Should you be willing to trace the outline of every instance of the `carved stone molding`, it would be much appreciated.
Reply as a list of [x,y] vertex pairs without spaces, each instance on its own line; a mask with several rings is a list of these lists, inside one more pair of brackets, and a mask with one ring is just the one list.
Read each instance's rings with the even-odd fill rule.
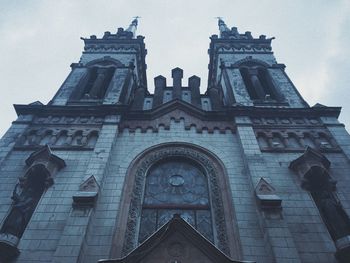
[[[310,147],[307,147],[304,153],[298,158],[294,160],[290,163],[289,168],[296,172],[299,176],[301,180],[301,186],[307,190],[312,191],[313,181],[317,180],[319,181],[318,185],[322,185],[328,188],[328,190],[333,191],[335,190],[336,181],[332,179],[328,171],[331,163],[323,154],[316,150]],[[317,178],[313,178],[316,176],[317,174]]]
[[258,117],[254,117],[252,118],[251,118],[253,125],[257,127],[264,126],[273,126],[275,127],[276,125],[281,126],[289,126],[287,127],[294,126],[299,126],[297,127],[304,126],[318,126],[323,125],[320,119],[319,118],[311,117],[307,118],[301,117],[268,117],[264,118]]
[[44,127],[32,127],[23,134],[18,138],[15,147],[20,149],[25,148],[29,148],[36,149],[41,147],[44,145],[48,145],[55,149],[67,149],[71,150],[75,149],[80,150],[92,150],[94,147],[96,142],[99,135],[99,128],[90,128],[82,127],[72,128],[60,127],[58,128],[54,127],[50,128]]
[[312,147],[320,151],[325,152],[337,152],[342,151],[332,136],[327,130],[323,129],[301,129],[283,128],[279,129],[259,128],[254,129],[256,137],[258,141],[261,151],[276,152],[297,152],[304,151],[307,146]]
[[260,179],[255,189],[255,192],[257,200],[262,210],[278,210],[282,209],[282,200],[276,193],[276,191],[272,185],[267,182],[264,178],[260,178]]
[[24,175],[19,180],[14,189],[11,198],[13,201],[11,208],[4,221],[0,229],[0,262],[8,262],[18,255],[20,252],[17,248],[19,241],[22,236],[31,217],[44,191],[53,184],[53,175],[58,171],[65,166],[65,161],[53,154],[48,146],[44,146],[39,150],[33,153],[26,159],[26,163],[29,167]]
[[93,207],[96,201],[100,187],[95,178],[93,175],[88,178],[80,185],[79,190],[78,192],[73,195],[73,207],[76,208]]
[[101,115],[101,117],[97,116],[39,116],[34,119],[33,123],[38,124],[65,124],[69,125],[76,124],[102,124],[104,119]]
[[289,167],[301,176],[302,186],[305,190],[309,191],[332,238],[337,248],[335,255],[339,262],[349,262],[350,258],[350,219],[337,195],[335,186],[336,182],[331,177],[328,171],[331,163],[326,157],[319,152],[309,147],[308,147],[303,155],[291,162]]
[[270,53],[272,49],[270,44],[246,44],[238,43],[236,44],[228,44],[222,45],[216,49],[216,52],[220,53],[224,53],[228,52],[229,53],[236,52],[249,53],[253,53],[257,52],[258,53],[262,52],[266,53]]
[[209,184],[210,194],[212,205],[212,210],[214,221],[214,226],[216,234],[216,242],[220,250],[229,255],[230,251],[228,245],[227,233],[225,223],[223,203],[220,186],[219,188],[217,169],[213,162],[204,154],[188,147],[180,146],[171,146],[156,150],[147,155],[147,157],[137,166],[136,171],[135,180],[131,195],[132,195],[131,201],[128,214],[127,224],[124,241],[122,252],[123,255],[125,255],[137,246],[137,230],[142,208],[142,199],[145,181],[148,169],[154,164],[162,159],[178,157],[187,158],[201,165],[205,169]]
[[65,161],[52,153],[50,148],[47,144],[40,149],[39,150],[34,152],[27,158],[25,162],[29,167],[27,171],[24,176],[19,179],[21,184],[25,183],[29,178],[28,177],[32,172],[33,169],[43,169],[46,174],[47,187],[53,184],[53,178],[52,178],[55,173],[61,169],[66,166]]
[[125,129],[129,129],[129,132],[135,132],[136,129],[141,129],[141,132],[147,132],[148,129],[150,129],[154,132],[158,132],[159,128],[162,127],[166,130],[170,130],[171,121],[179,122],[183,119],[185,130],[189,130],[193,127],[197,133],[201,133],[206,130],[208,133],[212,133],[216,130],[221,133],[225,133],[229,131],[233,133],[235,132],[236,128],[233,122],[226,121],[204,120],[195,117],[190,114],[179,109],[176,109],[159,117],[151,120],[126,120],[121,123],[120,127],[120,131],[123,131]]

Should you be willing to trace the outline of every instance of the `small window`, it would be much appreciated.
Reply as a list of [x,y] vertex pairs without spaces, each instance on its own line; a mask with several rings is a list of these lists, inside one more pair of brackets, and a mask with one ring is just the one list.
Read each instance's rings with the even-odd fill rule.
[[172,91],[166,91],[164,92],[163,103],[165,103],[172,100]]

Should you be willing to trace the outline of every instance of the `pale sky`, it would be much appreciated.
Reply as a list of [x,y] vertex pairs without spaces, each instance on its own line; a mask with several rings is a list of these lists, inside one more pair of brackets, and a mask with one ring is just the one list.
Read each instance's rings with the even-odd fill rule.
[[171,69],[178,66],[184,70],[184,83],[187,84],[187,78],[194,75],[201,77],[201,91],[206,91],[209,39],[212,34],[218,34],[217,21],[214,17],[221,16],[229,27],[237,26],[240,32],[251,31],[255,38],[264,33],[268,37],[277,37],[271,44],[278,62],[286,64],[286,72],[307,102],[312,106],[317,102],[329,106],[344,106],[339,120],[350,126],[350,0],[258,0],[254,1],[232,0],[209,1],[205,0],[68,0],[0,0],[0,78],[1,82],[0,87],[0,136],[2,136],[16,117],[12,104],[27,104],[37,100],[46,104],[53,96],[70,72],[70,64],[79,60],[83,47],[83,41],[79,38],[93,35],[102,36],[105,31],[116,32],[118,27],[127,27],[135,15],[141,16],[137,33],[144,36],[148,54],[146,58],[148,85],[149,90],[153,92],[153,78],[158,75],[164,75],[171,84]]

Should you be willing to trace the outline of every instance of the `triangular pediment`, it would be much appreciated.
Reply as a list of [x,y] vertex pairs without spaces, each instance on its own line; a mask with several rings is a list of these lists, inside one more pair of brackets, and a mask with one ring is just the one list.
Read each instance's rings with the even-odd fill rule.
[[215,130],[219,130],[222,134],[227,130],[235,131],[235,127],[233,122],[229,120],[228,116],[219,112],[207,112],[181,100],[175,99],[156,108],[146,111],[130,111],[123,118],[120,128],[122,130],[126,128],[133,132],[137,129],[141,129],[141,132],[145,132],[150,129],[157,132],[160,127],[162,127],[166,130],[170,129],[171,121],[179,122],[183,121],[185,130],[190,130],[193,126],[198,133],[206,129],[210,134]]
[[275,194],[275,190],[264,178],[260,178],[260,179],[255,189],[256,194],[259,195],[268,195]]
[[125,257],[120,259],[99,260],[100,263],[141,263],[185,262],[219,263],[232,263],[247,262],[254,263],[251,261],[241,261],[233,260],[224,254],[189,224],[178,215],[174,215],[174,217],[138,247]]
[[263,178],[260,178],[260,179],[255,189],[255,193],[258,201],[262,209],[280,209],[282,201],[280,197],[276,194],[276,191],[274,187]]

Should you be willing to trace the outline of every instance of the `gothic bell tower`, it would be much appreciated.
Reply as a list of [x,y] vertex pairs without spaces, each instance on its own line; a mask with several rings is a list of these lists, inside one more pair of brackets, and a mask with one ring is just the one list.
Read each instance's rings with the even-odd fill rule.
[[147,88],[145,56],[147,52],[145,46],[142,36],[136,36],[136,32],[138,21],[136,17],[127,29],[119,28],[116,33],[105,32],[102,38],[97,38],[94,34],[88,38],[81,38],[84,42],[84,50],[79,62],[71,65],[72,71],[50,103],[52,105],[90,105],[101,104],[105,105],[116,104],[127,104],[133,98],[133,94],[137,87]]
[[307,105],[285,72],[285,65],[277,63],[272,51],[271,42],[274,38],[268,38],[264,35],[260,35],[259,38],[254,38],[249,30],[243,34],[239,33],[236,27],[229,29],[223,20],[219,18],[218,23],[220,34],[211,36],[211,40],[209,52],[210,60],[209,66],[208,91],[214,101],[217,93],[221,94],[219,100],[222,99],[225,106],[239,105],[250,106],[264,106],[289,107],[293,108],[298,107],[306,107]]
[[122,263],[182,263],[186,262],[227,263],[257,262],[262,263],[350,263],[350,202],[349,176],[350,166],[350,138],[343,125],[337,121],[341,108],[317,104],[311,107],[305,102],[285,72],[285,66],[277,62],[271,48],[272,39],[262,35],[255,39],[250,32],[241,33],[234,27],[229,29],[222,19],[218,21],[219,33],[210,37],[208,83],[206,93],[200,94],[201,79],[195,75],[183,82],[183,69],[176,67],[171,71],[172,83],[162,76],[154,77],[154,94],[147,91],[144,37],[136,35],[138,21],[136,17],[127,29],[119,28],[116,33],[105,32],[101,38],[94,36],[83,38],[84,48],[80,61],[71,65],[72,71],[47,106],[38,101],[25,105],[14,105],[18,117],[0,141],[0,262],[23,263],[31,262]]

